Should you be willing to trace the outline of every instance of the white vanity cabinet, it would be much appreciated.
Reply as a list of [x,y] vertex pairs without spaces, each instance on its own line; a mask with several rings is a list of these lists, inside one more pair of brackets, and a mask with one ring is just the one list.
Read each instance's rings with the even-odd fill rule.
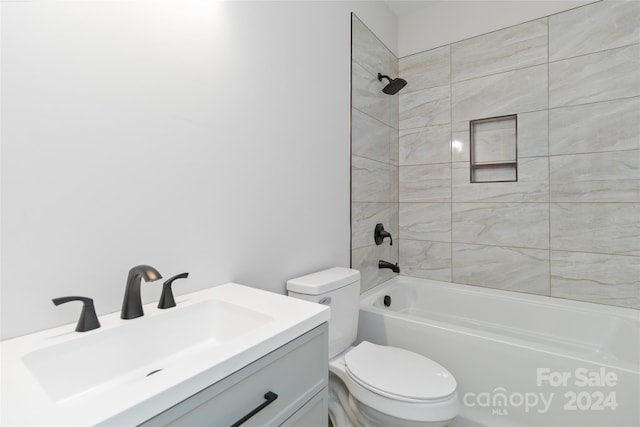
[[[327,425],[328,407],[327,387],[328,381],[328,351],[327,324],[323,323],[319,326],[280,347],[194,395],[141,424],[143,426],[202,426],[229,427],[241,420],[262,405],[260,410],[242,423],[242,427],[257,426],[318,427]],[[274,394],[278,397],[269,403],[267,397],[273,398]]]

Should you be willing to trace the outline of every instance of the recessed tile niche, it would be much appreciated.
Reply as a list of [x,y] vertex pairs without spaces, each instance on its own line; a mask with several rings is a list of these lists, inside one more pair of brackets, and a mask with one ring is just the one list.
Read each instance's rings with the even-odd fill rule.
[[470,121],[470,182],[475,183],[498,182],[517,182],[517,114]]

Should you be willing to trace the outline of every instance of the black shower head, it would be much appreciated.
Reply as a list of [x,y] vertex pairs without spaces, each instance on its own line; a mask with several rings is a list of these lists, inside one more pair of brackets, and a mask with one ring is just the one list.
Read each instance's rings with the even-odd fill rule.
[[407,81],[403,79],[399,78],[392,79],[389,77],[378,72],[378,80],[381,81],[385,77],[389,82],[382,90],[385,94],[394,95],[400,91],[403,87],[407,85]]

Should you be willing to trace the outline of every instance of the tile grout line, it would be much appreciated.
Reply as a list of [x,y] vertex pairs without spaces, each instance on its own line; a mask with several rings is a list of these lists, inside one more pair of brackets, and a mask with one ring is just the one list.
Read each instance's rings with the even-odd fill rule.
[[[627,148],[629,149],[602,151],[590,151],[570,153],[564,153],[549,155],[525,156],[519,156],[519,159],[539,159],[548,157],[550,158],[574,156],[597,155],[619,153],[627,153],[640,152],[640,148]],[[435,162],[433,163],[398,164],[398,166],[403,168],[412,167],[424,167],[431,166],[448,165],[449,162]],[[469,161],[452,161],[450,163],[453,165],[457,165],[469,163]],[[355,154],[357,156],[376,161],[375,159]]]
[[[457,201],[454,203],[463,204],[514,204],[518,205],[533,204],[549,204],[549,203],[566,205],[577,204],[596,204],[600,205],[604,204],[613,205],[640,205],[640,202],[634,201],[623,202],[617,201],[543,201],[507,201]],[[450,201],[426,200],[408,200],[401,203],[418,204],[422,203],[427,204],[443,204],[450,203]],[[371,201],[367,202],[360,201],[357,203],[392,203],[390,202],[375,202]]]
[[358,111],[360,113],[384,126],[389,128],[396,129],[395,127],[384,122],[384,121],[368,112],[362,110],[362,109],[355,107],[352,106],[352,110]]
[[[516,249],[539,251],[553,250],[550,248],[545,248],[530,246],[521,246],[497,243],[475,242],[456,241],[453,242],[463,245],[478,246],[493,248]],[[579,254],[597,255],[601,255],[613,257],[623,257],[631,259],[640,259],[640,255],[621,253],[615,253],[591,250],[589,251],[585,251],[581,249],[552,249],[557,252],[563,252]],[[398,240],[404,240],[416,242],[451,243],[445,240],[431,239],[419,239],[405,236],[401,238],[399,236]]]
[[578,55],[572,56],[551,60],[549,56],[548,63],[556,63],[564,61],[571,60],[591,55],[599,54],[610,51],[615,50],[620,50],[631,47],[640,45],[637,41],[632,43],[629,43],[624,45],[616,46],[590,52],[584,53]]
[[[640,255],[621,253],[615,253],[600,251],[587,251],[576,249],[563,249],[526,246],[520,246],[505,244],[494,243],[476,242],[454,241],[455,243],[460,244],[493,248],[518,249],[526,250],[543,251],[552,250],[558,252],[595,255],[601,255],[613,257],[623,257],[633,259],[640,259]],[[408,237],[404,237],[397,240],[403,240],[420,242],[451,243],[447,241],[434,239],[420,239]]]
[[616,102],[624,101],[628,100],[632,100],[636,98],[640,98],[640,95],[633,95],[631,96],[621,97],[609,99],[592,101],[579,103],[578,104],[562,105],[554,107],[548,107],[549,110],[556,110],[573,108],[598,104]]

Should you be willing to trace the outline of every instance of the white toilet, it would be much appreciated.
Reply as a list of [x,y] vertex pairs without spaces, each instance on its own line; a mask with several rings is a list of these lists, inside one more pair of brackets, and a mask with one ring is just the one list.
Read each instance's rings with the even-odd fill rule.
[[357,332],[360,292],[360,272],[352,269],[336,267],[287,281],[287,289],[290,296],[331,306],[331,318],[329,324],[329,415],[334,427],[368,426],[383,427],[444,427],[457,415],[459,405],[455,379],[446,369],[428,358],[404,349],[378,345],[364,341],[353,348]]

